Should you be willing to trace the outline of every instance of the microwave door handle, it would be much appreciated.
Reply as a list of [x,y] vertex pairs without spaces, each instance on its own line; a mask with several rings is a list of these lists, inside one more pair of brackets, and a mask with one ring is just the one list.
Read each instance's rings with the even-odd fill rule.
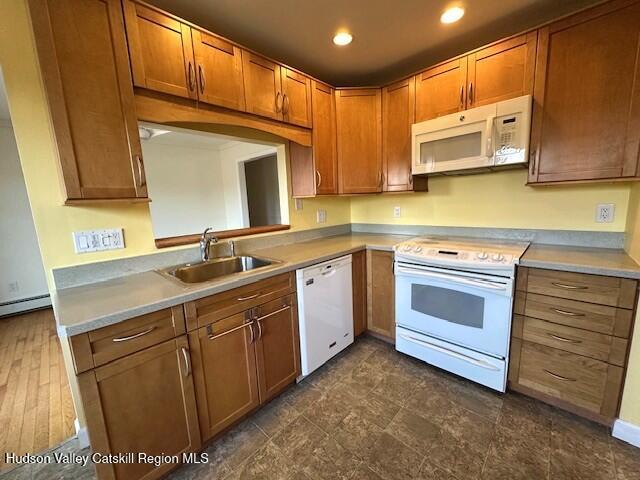
[[494,125],[495,121],[495,117],[496,116],[492,115],[487,118],[486,123],[486,128],[485,132],[486,136],[486,157],[491,158],[494,156],[493,141]]
[[403,274],[401,273],[412,275],[443,280],[451,283],[455,283],[485,289],[500,291],[507,291],[507,284],[500,284],[483,280],[476,280],[463,277],[428,271],[412,268],[408,268],[400,266],[396,266],[396,273]]

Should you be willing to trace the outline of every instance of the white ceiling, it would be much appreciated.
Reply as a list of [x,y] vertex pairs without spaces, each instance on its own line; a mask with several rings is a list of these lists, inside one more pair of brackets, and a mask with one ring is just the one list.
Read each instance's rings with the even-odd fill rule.
[[[157,6],[266,55],[290,65],[337,86],[372,85],[390,81],[429,65],[531,27],[594,3],[598,0],[299,0],[147,0]],[[449,25],[440,24],[439,18],[444,8],[456,4],[466,7],[466,14],[459,22]],[[332,42],[333,34],[340,28],[348,28],[354,35],[354,42],[346,47],[336,47]]]
[[2,73],[0,69],[0,122],[10,122],[10,114],[7,99],[6,90]]

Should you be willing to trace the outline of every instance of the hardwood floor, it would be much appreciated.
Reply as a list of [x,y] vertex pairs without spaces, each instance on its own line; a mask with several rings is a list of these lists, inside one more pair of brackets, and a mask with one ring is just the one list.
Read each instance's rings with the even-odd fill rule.
[[51,309],[0,319],[0,469],[4,468],[4,452],[27,453],[37,453],[57,445],[75,434],[74,424],[75,414],[67,378],[64,367],[60,343],[56,333],[54,316]]

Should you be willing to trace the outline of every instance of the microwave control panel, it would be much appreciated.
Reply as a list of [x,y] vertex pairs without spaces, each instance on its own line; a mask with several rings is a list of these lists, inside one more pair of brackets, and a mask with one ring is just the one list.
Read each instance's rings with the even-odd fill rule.
[[515,114],[500,116],[495,119],[495,146],[494,161],[495,165],[500,165],[525,162],[525,147],[522,116],[519,112]]

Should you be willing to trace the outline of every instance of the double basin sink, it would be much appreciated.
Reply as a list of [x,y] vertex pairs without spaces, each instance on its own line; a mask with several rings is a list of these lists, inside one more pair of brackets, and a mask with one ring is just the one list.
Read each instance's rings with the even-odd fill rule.
[[171,267],[160,271],[161,274],[176,279],[185,284],[190,284],[201,283],[230,275],[249,271],[277,264],[282,262],[273,260],[250,256],[232,256],[227,257],[216,258],[203,262],[187,264]]

